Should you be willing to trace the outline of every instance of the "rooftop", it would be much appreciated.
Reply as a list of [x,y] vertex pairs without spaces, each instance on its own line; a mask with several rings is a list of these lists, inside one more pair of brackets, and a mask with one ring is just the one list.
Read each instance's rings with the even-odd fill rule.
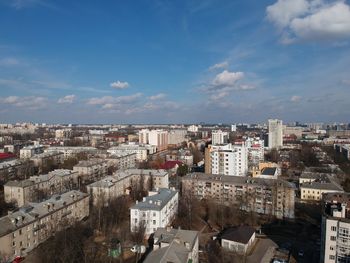
[[239,176],[217,175],[201,173],[192,173],[182,177],[182,180],[193,180],[205,182],[222,183],[232,184],[237,185],[245,185],[268,186],[270,187],[276,185],[294,189],[296,188],[294,184],[284,180],[280,179],[273,180],[269,179],[261,178],[255,178]]
[[[144,201],[136,203],[135,205],[131,207],[131,209],[146,210],[160,210],[178,193],[177,191],[164,188],[160,188],[162,189],[159,189],[158,193],[144,198]],[[150,194],[152,193],[151,191]]]
[[32,203],[29,205],[20,208],[19,210],[8,215],[0,218],[0,237],[12,232],[36,220],[36,219],[44,216],[50,212],[58,210],[78,200],[88,197],[88,194],[73,190],[74,191],[67,192],[61,195],[56,195],[45,201],[40,203]]
[[255,232],[255,229],[250,226],[239,226],[237,227],[225,229],[220,238],[223,239],[228,240],[245,244],[247,244]]

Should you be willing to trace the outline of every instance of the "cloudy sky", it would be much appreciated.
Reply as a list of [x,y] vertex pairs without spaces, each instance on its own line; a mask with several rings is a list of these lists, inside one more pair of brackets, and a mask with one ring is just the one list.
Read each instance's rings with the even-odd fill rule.
[[286,121],[350,121],[350,2],[343,0],[195,0],[173,1],[167,0],[107,1],[0,0],[0,122],[13,122],[20,121],[74,123],[139,123],[262,122],[271,117],[281,118]]

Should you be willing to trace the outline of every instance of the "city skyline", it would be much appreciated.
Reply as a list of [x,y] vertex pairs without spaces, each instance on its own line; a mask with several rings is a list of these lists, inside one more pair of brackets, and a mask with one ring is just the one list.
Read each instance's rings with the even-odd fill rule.
[[350,114],[350,78],[347,71],[350,60],[350,12],[349,1],[296,0],[242,1],[177,1],[173,3],[164,1],[144,1],[136,3],[117,3],[107,0],[103,4],[83,1],[65,2],[38,0],[0,1],[0,122],[28,121],[54,123],[200,123],[263,122],[270,118],[282,119],[286,122],[296,121],[307,122],[348,122]]

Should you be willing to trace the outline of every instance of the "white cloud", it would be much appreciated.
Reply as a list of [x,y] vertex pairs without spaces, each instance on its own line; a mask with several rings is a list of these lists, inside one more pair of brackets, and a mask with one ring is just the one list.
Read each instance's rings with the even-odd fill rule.
[[12,106],[24,108],[28,109],[33,110],[44,108],[47,104],[48,99],[44,97],[26,96],[28,97],[9,96],[10,97],[0,98],[0,102],[4,104],[12,105]]
[[167,95],[163,93],[160,93],[149,97],[150,100],[158,100],[163,98]]
[[230,72],[226,70],[224,70],[224,71],[216,75],[216,76],[214,79],[212,84],[215,86],[222,86],[233,87],[236,83],[236,82],[244,77],[244,73],[242,72]]
[[268,20],[275,24],[281,32],[281,42],[285,44],[289,44],[299,40],[325,40],[334,41],[344,39],[350,37],[350,8],[344,0],[333,1],[313,0],[278,0],[276,3],[266,8],[267,16]]
[[227,68],[229,65],[227,61],[223,61],[225,62],[215,64],[209,68],[210,71],[217,70],[215,69],[220,69]]
[[299,102],[301,100],[301,96],[300,96],[295,95],[291,97],[290,101],[293,102]]
[[126,105],[138,102],[139,98],[143,97],[142,96],[142,93],[135,93],[135,94],[124,96],[114,97],[110,96],[98,97],[90,98],[87,102],[87,104],[92,105],[100,105],[102,109],[120,109]]
[[72,104],[74,101],[76,97],[76,96],[72,94],[73,95],[68,95],[63,97],[58,100],[58,103],[61,104]]
[[119,81],[117,81],[110,83],[110,87],[117,89],[125,89],[129,87],[129,83],[128,82],[124,82],[117,80]]

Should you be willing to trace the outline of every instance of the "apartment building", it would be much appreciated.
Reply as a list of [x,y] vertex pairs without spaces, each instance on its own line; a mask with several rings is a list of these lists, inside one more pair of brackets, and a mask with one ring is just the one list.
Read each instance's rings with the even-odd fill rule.
[[39,174],[40,172],[41,174],[43,167],[46,167],[51,164],[52,165],[57,166],[55,165],[63,164],[64,160],[64,154],[61,152],[46,152],[39,154],[35,155],[29,159],[33,162],[34,169],[35,168]]
[[151,130],[147,129],[143,129],[139,131],[139,143],[142,144],[149,144],[157,147],[157,151],[161,151],[167,149],[168,145],[168,131],[162,130],[163,129]]
[[248,151],[248,166],[250,167],[258,165],[260,162],[264,161],[264,140],[263,140],[258,137],[254,138],[250,137],[246,139],[244,143]]
[[107,161],[102,159],[88,159],[90,160],[85,160],[79,161],[79,163],[73,167],[73,171],[76,172],[82,181],[89,181],[98,179],[103,177],[107,175]]
[[23,159],[28,159],[32,157],[37,154],[40,154],[44,152],[43,146],[41,145],[30,145],[32,146],[27,146],[20,149],[20,158]]
[[110,155],[105,159],[107,162],[108,167],[114,167],[119,170],[122,170],[134,168],[136,167],[137,160],[136,157],[137,156],[136,153],[124,153],[122,154],[114,154]]
[[179,229],[175,229],[168,227],[166,228],[158,228],[154,234],[153,239],[153,251],[150,252],[145,259],[144,263],[155,263],[153,262],[166,263],[171,262],[186,263],[190,262],[195,263],[199,262],[198,254],[199,250],[199,243],[198,239],[199,233],[198,231],[185,230]]
[[71,158],[73,158],[80,154],[84,153],[89,154],[95,154],[97,151],[97,149],[93,147],[82,147],[64,146],[59,146],[57,147],[50,147],[44,150],[44,152],[62,152],[65,160]]
[[20,207],[31,202],[36,201],[40,199],[40,195],[49,196],[67,191],[73,188],[76,183],[77,179],[77,173],[70,170],[61,169],[57,169],[47,174],[36,176],[32,176],[28,179],[20,181],[11,181],[7,182],[4,186],[4,196],[5,202],[10,203],[15,202],[19,208]]
[[350,144],[334,144],[334,149],[338,152],[343,154],[343,156],[349,160],[350,160]]
[[5,181],[10,180],[8,179],[14,178],[18,176],[29,176],[33,174],[33,163],[27,160],[20,160],[16,159],[14,160],[2,162],[0,164],[0,180]]
[[177,130],[170,130],[168,133],[168,144],[171,145],[181,145],[186,139],[187,131],[185,130],[179,129]]
[[185,164],[189,166],[192,166],[193,164],[193,155],[189,150],[179,149],[181,150],[169,151],[166,155],[166,161],[180,161]]
[[156,146],[154,146],[147,144],[140,144],[130,143],[128,144],[122,144],[118,146],[112,147],[107,150],[108,153],[117,155],[124,154],[131,154],[135,153],[137,161],[143,161],[147,160],[149,154],[154,154],[157,150]]
[[45,201],[40,203],[30,203],[32,204],[20,208],[19,210],[8,215],[0,218],[0,253],[5,256],[11,257],[20,256],[24,256],[40,244],[56,233],[55,232],[65,228],[85,218],[89,215],[89,195],[74,190],[60,195],[56,195]]
[[209,160],[204,160],[210,162],[210,166],[211,170],[210,173],[215,174],[219,174],[237,176],[246,176],[248,171],[248,152],[246,147],[244,144],[238,145],[226,144],[228,145],[213,145],[209,146],[210,151]]
[[321,239],[320,262],[325,263],[343,263],[350,262],[349,256],[350,252],[350,193],[328,193],[323,196],[323,210],[321,230]]
[[269,119],[268,122],[268,148],[271,149],[275,148],[278,149],[282,147],[283,145],[283,124],[282,120],[274,119]]
[[159,227],[165,227],[169,225],[175,217],[177,213],[178,209],[178,192],[174,190],[162,188],[157,191],[149,192],[149,197],[144,197],[142,202],[136,202],[136,204],[130,208],[130,228],[131,232],[137,232],[140,227],[145,228],[145,235],[148,236],[155,232]]
[[225,144],[228,142],[229,136],[228,132],[224,132],[221,130],[213,130],[212,133],[212,145],[216,145]]
[[70,139],[68,138],[72,137],[72,129],[60,129],[55,131],[55,138],[58,139]]
[[232,204],[236,205],[241,209],[247,211],[252,211],[263,214],[269,214],[277,217],[278,218],[294,218],[295,185],[280,179],[275,180],[260,178],[252,178],[235,176],[217,175],[198,173],[193,173],[187,175],[182,178],[182,191],[183,195],[191,194],[200,199],[207,199],[214,200],[215,202],[229,205]]
[[101,201],[107,205],[109,200],[116,198],[120,196],[129,194],[130,190],[137,184],[142,183],[144,188],[149,190],[161,188],[169,188],[169,178],[168,174],[165,170],[139,169],[130,169],[123,171],[118,171],[112,176],[108,176],[98,181],[88,185],[87,188],[88,193],[90,193],[94,205],[98,205]]
[[301,197],[301,200],[319,201],[322,199],[322,195],[326,193],[338,192],[342,192],[344,191],[340,184],[336,180],[335,175],[325,173],[311,172],[306,171],[302,173],[299,178],[299,185]]

